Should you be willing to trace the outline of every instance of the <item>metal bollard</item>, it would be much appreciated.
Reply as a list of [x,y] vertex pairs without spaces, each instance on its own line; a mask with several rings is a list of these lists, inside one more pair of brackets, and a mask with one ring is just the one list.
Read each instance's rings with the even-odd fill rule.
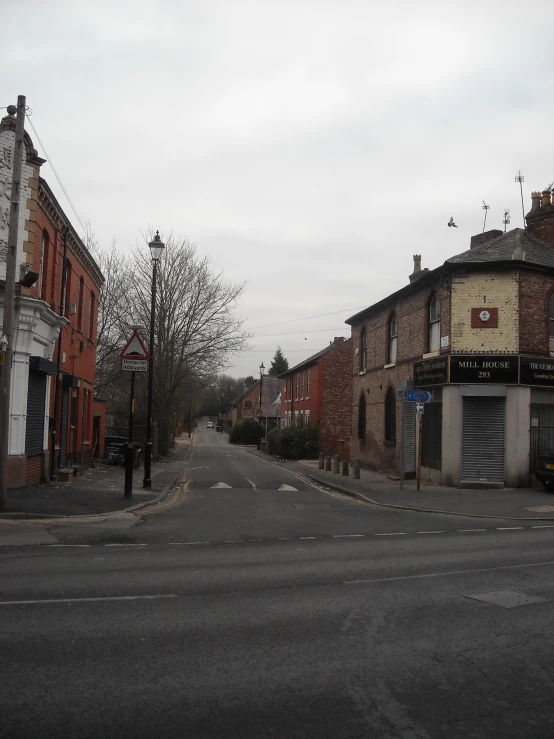
[[325,462],[325,458],[323,453],[320,453],[319,456],[319,460],[318,469],[322,470],[323,469],[324,469]]
[[338,455],[334,455],[333,458],[333,462],[332,469],[333,473],[338,474],[339,472],[339,459]]
[[356,479],[360,479],[360,465],[359,461],[355,461],[353,464],[353,478]]
[[325,471],[331,471],[331,458],[330,456],[326,456],[325,459]]
[[348,461],[342,461],[341,465],[341,472],[342,476],[348,476],[349,474],[349,466]]

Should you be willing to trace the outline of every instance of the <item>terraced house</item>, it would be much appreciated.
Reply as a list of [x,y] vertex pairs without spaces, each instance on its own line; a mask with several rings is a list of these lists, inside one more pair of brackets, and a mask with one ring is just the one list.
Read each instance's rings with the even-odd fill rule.
[[526,229],[514,229],[505,234],[495,229],[472,238],[468,250],[451,258],[435,270],[422,270],[420,255],[414,256],[414,269],[407,286],[348,319],[354,344],[353,367],[352,460],[399,473],[401,460],[401,443],[403,434],[405,467],[412,474],[415,469],[415,404],[403,404],[398,393],[411,388],[431,391],[432,398],[423,413],[422,460],[423,477],[446,485],[528,486],[538,452],[554,446],[554,210],[550,190],[532,193],[532,207],[526,218]]

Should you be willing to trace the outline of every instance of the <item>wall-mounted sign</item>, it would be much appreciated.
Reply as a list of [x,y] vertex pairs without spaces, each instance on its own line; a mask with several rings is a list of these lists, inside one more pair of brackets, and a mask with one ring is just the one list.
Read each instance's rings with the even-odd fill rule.
[[441,356],[435,358],[419,361],[414,363],[414,387],[423,387],[446,384],[448,381],[448,356]]
[[548,387],[554,387],[554,358],[540,357],[530,357],[522,356],[520,359],[520,383],[523,385],[530,385]]
[[518,356],[504,355],[451,355],[450,360],[450,382],[456,384],[518,384]]
[[441,339],[441,348],[447,348],[449,345],[449,336],[442,336]]

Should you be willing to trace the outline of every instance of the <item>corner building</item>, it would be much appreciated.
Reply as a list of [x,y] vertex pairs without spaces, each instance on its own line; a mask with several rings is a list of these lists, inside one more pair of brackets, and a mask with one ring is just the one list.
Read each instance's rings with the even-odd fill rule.
[[362,466],[400,473],[402,436],[404,440],[404,467],[409,477],[416,468],[416,404],[401,400],[400,395],[411,389],[430,391],[431,401],[425,404],[422,422],[422,478],[451,486],[529,486],[538,453],[554,447],[554,211],[549,190],[532,194],[532,207],[526,218],[527,228],[503,233],[497,229],[472,237],[469,250],[451,258],[435,270],[421,270],[421,256],[414,256],[414,270],[407,286],[347,320],[352,327],[353,359],[352,460],[359,460]]

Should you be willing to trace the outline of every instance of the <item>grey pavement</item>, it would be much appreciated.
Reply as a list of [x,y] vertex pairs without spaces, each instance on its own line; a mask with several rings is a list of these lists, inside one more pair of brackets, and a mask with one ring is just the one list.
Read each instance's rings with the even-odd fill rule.
[[547,523],[508,523],[380,508],[330,490],[317,489],[291,470],[228,445],[219,433],[200,430],[185,468],[186,484],[158,506],[135,516],[138,524],[126,529],[115,524],[96,538],[96,526],[63,529],[73,533],[63,544],[0,549],[0,587],[2,714],[0,737],[172,737],[264,739],[329,738],[476,739],[554,736],[552,689],[554,682],[554,526]]
[[398,507],[431,512],[442,512],[465,516],[532,519],[541,518],[554,520],[554,494],[539,487],[526,488],[480,489],[453,488],[422,482],[420,491],[416,491],[416,480],[404,480],[404,489],[400,490],[400,480],[388,478],[386,474],[368,470],[360,470],[360,480],[354,480],[352,467],[349,468],[349,477],[318,469],[318,460],[304,460],[297,462],[278,461],[266,454],[249,447],[249,453],[266,458],[281,466],[301,474],[318,483],[350,494],[359,495],[380,505]]

